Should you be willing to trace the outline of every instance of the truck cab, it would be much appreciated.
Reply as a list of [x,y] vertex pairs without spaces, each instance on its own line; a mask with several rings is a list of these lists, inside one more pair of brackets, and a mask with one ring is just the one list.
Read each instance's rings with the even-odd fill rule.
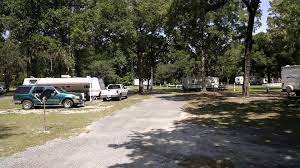
[[121,98],[127,98],[128,94],[128,90],[124,85],[120,84],[109,84],[106,88],[106,89],[101,91],[101,96],[100,96],[103,100],[104,101],[108,100],[109,99],[116,99],[120,101],[121,100],[123,99]]

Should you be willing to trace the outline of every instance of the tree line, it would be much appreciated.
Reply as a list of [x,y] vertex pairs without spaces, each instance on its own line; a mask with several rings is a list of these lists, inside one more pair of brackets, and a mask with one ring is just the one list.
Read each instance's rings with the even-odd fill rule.
[[[256,34],[252,37],[253,32],[260,24],[261,11],[259,9],[260,0],[115,0],[0,0],[0,30],[3,34],[0,38],[0,80],[4,80],[7,86],[20,84],[24,77],[58,77],[64,74],[75,76],[95,76],[103,78],[107,83],[118,83],[131,84],[135,77],[141,81],[150,79],[153,75],[156,83],[180,83],[182,77],[189,76],[205,78],[205,76],[218,76],[222,81],[231,82],[238,75],[243,75],[248,82],[250,74],[254,75],[267,76],[269,80],[273,77],[280,77],[280,67],[286,65],[300,63],[299,52],[300,40],[299,32],[300,4],[295,0],[272,0],[271,5],[271,14],[268,20],[268,31]],[[244,95],[249,96],[249,88],[245,84],[244,89]],[[143,92],[142,81],[138,91]]]

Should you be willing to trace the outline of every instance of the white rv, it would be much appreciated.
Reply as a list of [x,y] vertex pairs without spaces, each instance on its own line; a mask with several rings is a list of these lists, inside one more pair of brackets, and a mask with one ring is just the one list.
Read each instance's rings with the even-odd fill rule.
[[295,92],[297,96],[300,96],[300,65],[294,65],[290,66],[288,65],[281,68],[282,86],[282,90],[288,93]]
[[[200,78],[185,77],[187,78],[182,78],[182,86],[184,90],[201,90],[202,88],[202,79]],[[207,78],[206,76],[206,87],[208,90],[212,89],[210,90],[218,89],[219,87],[219,78],[217,77],[212,77],[208,76]]]
[[[133,84],[135,86],[139,86],[139,79],[134,79]],[[143,83],[144,86],[147,86],[148,84],[148,80],[144,80]],[[152,85],[152,80],[149,80],[149,85]]]
[[235,77],[235,84],[239,85],[243,85],[244,79],[244,77],[242,76],[239,76]]
[[59,86],[70,92],[74,92],[83,93],[89,98],[92,99],[100,96],[101,90],[106,88],[105,87],[105,86],[102,79],[99,79],[95,77],[76,77],[62,76],[62,78],[25,78],[23,82],[23,85],[46,85]]

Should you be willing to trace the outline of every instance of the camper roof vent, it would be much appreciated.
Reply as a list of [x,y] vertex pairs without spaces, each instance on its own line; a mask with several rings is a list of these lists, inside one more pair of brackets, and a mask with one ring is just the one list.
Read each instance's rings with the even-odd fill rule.
[[61,75],[61,78],[71,78],[71,76],[69,75]]

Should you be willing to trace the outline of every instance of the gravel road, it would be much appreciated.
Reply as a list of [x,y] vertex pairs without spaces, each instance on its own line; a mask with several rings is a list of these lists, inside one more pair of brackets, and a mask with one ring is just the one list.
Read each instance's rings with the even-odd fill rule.
[[[145,100],[140,103],[115,113],[111,116],[103,118],[89,126],[87,133],[83,133],[78,136],[65,140],[58,139],[50,141],[43,145],[29,148],[25,151],[5,158],[0,158],[0,168],[14,168],[51,167],[55,168],[66,167],[82,167],[86,168],[93,167],[112,167],[118,164],[126,164],[131,163],[133,159],[132,156],[133,150],[129,148],[116,148],[113,146],[117,145],[124,144],[132,140],[132,134],[145,132],[158,129],[163,131],[172,130],[173,122],[181,117],[181,108],[185,102],[172,100],[163,100],[157,96],[153,96],[153,98]],[[161,156],[157,156],[158,160]]]

